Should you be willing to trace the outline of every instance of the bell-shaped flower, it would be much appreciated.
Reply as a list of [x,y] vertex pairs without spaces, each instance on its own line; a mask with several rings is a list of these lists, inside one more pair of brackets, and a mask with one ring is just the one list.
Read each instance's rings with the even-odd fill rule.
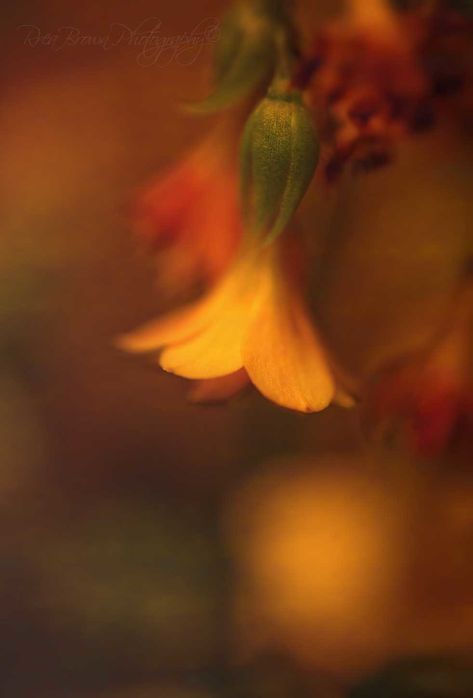
[[[214,289],[197,302],[161,318],[122,338],[119,345],[124,349],[133,352],[159,352],[159,363],[163,369],[183,377],[199,381],[206,380],[216,381],[210,387],[209,397],[214,397],[223,390],[222,398],[245,384],[245,374],[263,395],[281,406],[303,412],[315,412],[325,409],[337,396],[337,385],[331,365],[311,318],[296,277],[292,272],[281,244],[261,248],[247,243],[234,264]],[[199,387],[205,392],[205,383]]]

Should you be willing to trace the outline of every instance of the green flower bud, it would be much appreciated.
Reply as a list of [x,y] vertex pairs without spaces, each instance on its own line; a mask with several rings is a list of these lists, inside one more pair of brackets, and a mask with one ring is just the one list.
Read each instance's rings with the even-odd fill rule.
[[287,93],[270,91],[267,97],[260,102],[248,120],[243,136],[241,154],[241,179],[243,211],[247,225],[251,232],[262,236],[268,243],[281,234],[294,214],[310,183],[316,169],[319,153],[319,144],[311,117],[303,103],[299,92],[293,91]]

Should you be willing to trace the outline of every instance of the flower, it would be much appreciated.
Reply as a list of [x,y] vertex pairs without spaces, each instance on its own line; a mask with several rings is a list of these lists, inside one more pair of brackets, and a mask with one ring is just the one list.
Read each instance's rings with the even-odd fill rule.
[[473,399],[472,332],[473,284],[463,291],[455,306],[449,328],[429,352],[406,361],[383,373],[370,392],[368,399],[368,410],[378,427],[400,427],[400,432],[407,442],[407,446],[419,456],[434,457],[456,447],[470,444],[473,433]]
[[227,267],[234,255],[241,236],[241,217],[239,213],[236,156],[236,140],[227,127],[211,135],[173,168],[146,187],[138,198],[133,215],[135,234],[153,249],[156,257],[160,287],[171,294],[184,291],[200,284],[208,285],[214,282]]
[[320,117],[325,138],[325,173],[329,182],[336,182],[349,165],[356,173],[370,171],[388,165],[395,158],[397,144],[404,138],[433,128],[440,110],[436,98],[437,93],[434,66],[453,65],[459,62],[450,56],[451,47],[440,47],[433,26],[433,19],[441,20],[437,13],[427,15],[395,12],[392,4],[386,0],[349,0],[346,14],[323,28],[316,38],[313,48],[302,65],[298,81],[307,89],[309,101]]
[[303,300],[298,281],[287,266],[287,249],[280,243],[262,247],[246,242],[235,262],[217,285],[199,301],[153,322],[121,339],[120,346],[130,352],[152,352],[160,350],[159,363],[164,370],[189,379],[215,381],[209,388],[206,398],[227,394],[244,386],[246,375],[265,397],[284,407],[303,412],[315,412],[325,409],[337,396],[337,386],[333,371]]
[[[429,68],[437,10],[400,14],[388,0],[348,0],[346,15],[322,28],[314,54],[304,57],[292,41],[289,24],[274,34],[276,63],[273,80],[265,98],[261,94],[243,132],[240,163],[241,211],[238,200],[236,134],[224,128],[212,135],[183,162],[144,193],[137,208],[136,230],[156,250],[161,282],[167,289],[187,292],[197,286],[208,289],[200,300],[172,313],[121,339],[120,345],[131,352],[159,352],[159,363],[165,370],[196,382],[192,398],[200,400],[222,400],[251,382],[267,397],[280,405],[303,412],[320,411],[340,395],[340,378],[320,339],[305,301],[304,264],[299,279],[286,256],[291,227],[296,211],[317,170],[319,146],[322,142],[322,184],[335,183],[349,164],[356,173],[388,165],[401,138],[433,126],[437,108],[435,82]],[[386,374],[369,398],[380,416],[408,411],[417,425],[413,429],[421,449],[430,450],[429,425],[439,422],[433,431],[438,442],[447,441],[465,402],[455,372],[437,377],[435,351],[431,361],[424,356]],[[240,35],[239,29],[224,52],[225,62],[235,53]],[[428,427],[418,426],[425,417]],[[434,407],[438,397],[442,409]],[[433,394],[426,408],[426,396]]]

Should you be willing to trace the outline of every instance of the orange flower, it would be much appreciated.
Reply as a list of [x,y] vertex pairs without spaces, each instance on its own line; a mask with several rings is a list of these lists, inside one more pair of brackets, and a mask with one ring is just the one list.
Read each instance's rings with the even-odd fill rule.
[[155,250],[158,267],[158,277],[161,287],[169,292],[182,291],[199,284],[208,285],[221,275],[233,257],[241,236],[241,223],[238,202],[236,155],[236,139],[225,129],[210,136],[180,163],[145,189],[136,204],[134,215],[134,227],[137,235]]
[[244,385],[246,375],[262,394],[279,405],[302,412],[315,412],[325,409],[336,396],[337,388],[332,369],[304,303],[297,284],[284,267],[281,243],[261,248],[247,244],[219,284],[199,301],[160,319],[121,339],[120,347],[132,352],[151,352],[160,350],[159,363],[163,369],[189,379],[214,381],[207,392],[205,384],[199,388],[206,398],[223,397]]

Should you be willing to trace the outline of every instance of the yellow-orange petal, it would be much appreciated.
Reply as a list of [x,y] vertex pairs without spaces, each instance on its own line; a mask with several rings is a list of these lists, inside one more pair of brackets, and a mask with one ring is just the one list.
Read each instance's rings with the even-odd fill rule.
[[238,261],[217,286],[200,300],[183,308],[163,316],[144,325],[133,332],[123,335],[116,340],[116,345],[123,350],[135,353],[155,351],[167,346],[181,343],[196,336],[212,323],[213,319],[222,315],[221,309],[229,304],[229,299],[236,298],[242,300],[242,290],[248,295],[248,285],[246,281],[248,261],[244,259]]
[[210,324],[197,334],[178,344],[174,344],[162,352],[159,362],[163,369],[186,378],[197,379],[215,378],[232,373],[242,368],[241,345],[249,324],[251,309],[251,304],[247,297],[242,298],[230,297],[228,302],[213,319]]
[[323,410],[331,403],[335,392],[334,381],[326,358],[314,329],[299,299],[284,284],[279,285],[276,279],[270,279],[267,284],[267,291],[251,324],[243,349],[244,365],[253,383],[264,396],[282,406],[302,412],[315,412]]
[[192,402],[209,404],[223,402],[229,400],[250,385],[250,381],[245,370],[242,369],[234,373],[219,378],[197,381],[189,393],[189,400]]
[[209,321],[209,309],[206,303],[198,303],[169,314],[145,324],[133,332],[117,337],[116,344],[119,348],[132,353],[143,353],[157,350],[171,342],[179,342],[191,336],[204,327]]
[[198,332],[179,343],[175,341],[162,352],[159,362],[163,369],[183,377],[193,379],[217,378],[237,371],[243,367],[241,351],[243,341],[246,336],[254,308],[257,302],[262,284],[263,275],[259,263],[262,257],[254,256],[252,249],[247,255],[242,257],[220,285],[214,294],[211,312],[207,313],[210,322]]

